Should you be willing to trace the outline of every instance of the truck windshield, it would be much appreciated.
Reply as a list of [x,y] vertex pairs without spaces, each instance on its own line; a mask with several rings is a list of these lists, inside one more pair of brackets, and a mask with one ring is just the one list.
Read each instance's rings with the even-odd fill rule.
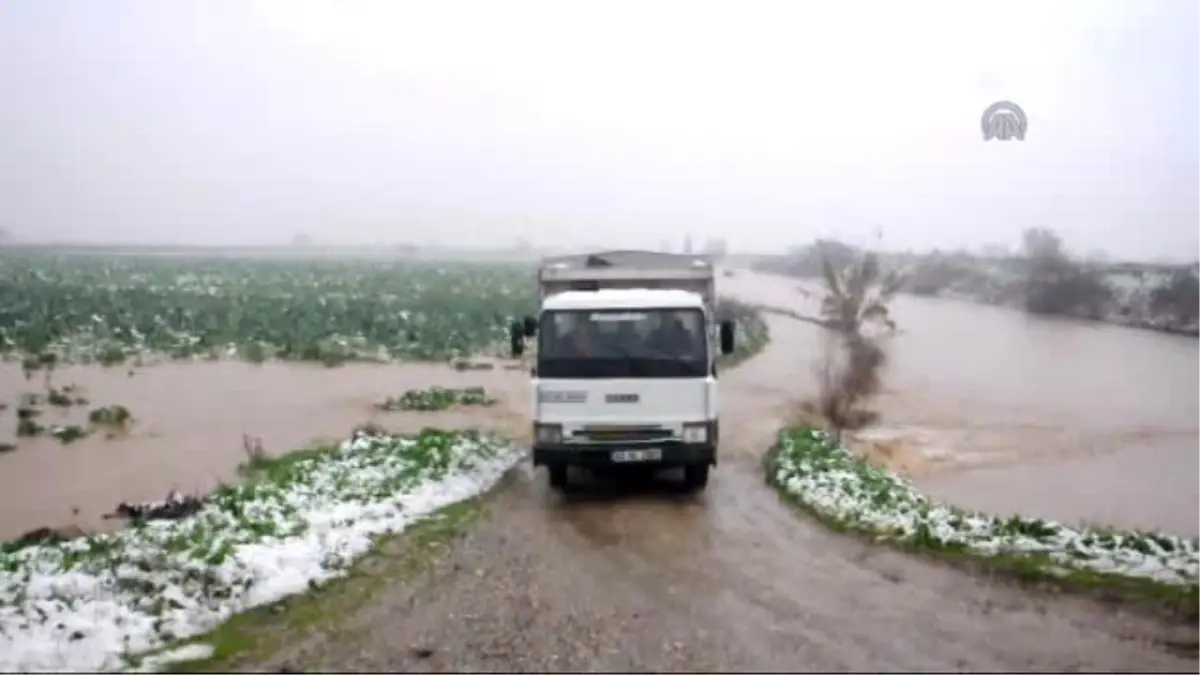
[[539,331],[538,372],[540,377],[577,378],[632,378],[705,377],[708,371],[708,350],[704,316],[698,308],[679,309],[593,310],[549,311],[542,313]]

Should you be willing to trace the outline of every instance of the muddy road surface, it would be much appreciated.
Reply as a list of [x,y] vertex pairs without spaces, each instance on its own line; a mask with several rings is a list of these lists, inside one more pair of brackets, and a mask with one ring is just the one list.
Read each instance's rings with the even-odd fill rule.
[[816,328],[784,318],[771,318],[773,342],[765,353],[721,376],[723,455],[705,493],[687,498],[650,485],[620,493],[600,482],[578,495],[562,496],[549,491],[543,472],[522,467],[505,488],[491,498],[486,512],[424,576],[389,587],[332,631],[297,642],[254,669],[440,672],[459,671],[951,671],[1196,670],[1195,656],[1165,649],[1162,641],[1195,641],[1195,626],[1169,626],[1078,598],[1052,598],[837,535],[787,509],[763,483],[759,462],[777,423],[812,380],[810,359],[799,356],[816,342]]

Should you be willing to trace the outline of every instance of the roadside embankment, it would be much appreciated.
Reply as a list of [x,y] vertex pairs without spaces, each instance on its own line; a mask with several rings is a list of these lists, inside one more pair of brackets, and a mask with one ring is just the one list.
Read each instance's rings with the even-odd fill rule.
[[973,560],[1028,580],[1052,582],[1064,587],[1098,590],[1110,594],[1141,597],[1194,617],[1197,609],[1197,579],[1200,574],[1200,541],[1154,532],[1124,532],[1074,527],[1038,518],[993,516],[958,508],[929,499],[907,481],[886,470],[855,457],[823,431],[808,426],[781,430],[776,445],[765,458],[766,480],[789,499],[834,528],[865,535],[873,539],[960,560]]

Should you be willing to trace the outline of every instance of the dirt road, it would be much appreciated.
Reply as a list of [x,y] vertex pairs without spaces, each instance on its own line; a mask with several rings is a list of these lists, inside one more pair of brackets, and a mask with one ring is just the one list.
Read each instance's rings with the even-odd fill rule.
[[705,494],[687,498],[651,491],[616,496],[603,490],[567,499],[548,491],[543,473],[523,468],[507,488],[491,499],[487,514],[426,574],[410,583],[393,586],[350,616],[337,632],[295,644],[258,668],[315,671],[756,671],[948,671],[1196,670],[1195,657],[1173,653],[1154,641],[1195,639],[1194,627],[1169,628],[1080,599],[1051,599],[834,534],[788,510],[763,484],[758,461],[787,402],[812,376],[805,352],[815,342],[815,328],[783,318],[771,319],[773,342],[766,352],[722,377],[722,458]]

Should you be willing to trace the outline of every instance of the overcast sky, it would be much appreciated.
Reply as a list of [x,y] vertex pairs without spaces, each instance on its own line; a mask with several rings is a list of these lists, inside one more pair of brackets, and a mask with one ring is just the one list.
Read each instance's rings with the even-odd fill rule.
[[[1200,244],[1200,9],[1186,0],[975,1],[561,2],[146,0],[5,0],[0,11],[0,224],[21,239],[163,243],[286,244],[299,229],[319,240],[504,245],[521,236],[544,246],[655,246],[663,239],[726,237],[734,250],[768,250],[831,235],[862,241],[878,226],[888,248],[974,247],[991,242],[1014,245],[1027,225],[1056,227],[1075,251],[1105,250],[1120,258],[1195,258]],[[983,142],[982,110],[1001,98],[1019,103],[1030,118],[1026,141]]]

